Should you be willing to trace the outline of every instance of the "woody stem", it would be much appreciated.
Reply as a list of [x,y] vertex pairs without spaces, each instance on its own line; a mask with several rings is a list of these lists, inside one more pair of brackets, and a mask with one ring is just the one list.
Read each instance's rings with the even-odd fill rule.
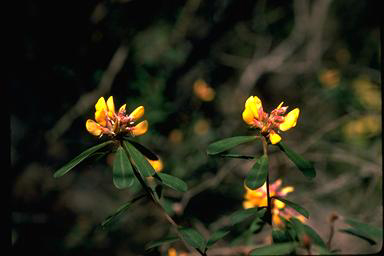
[[[123,148],[130,162],[131,162],[132,167],[134,174],[138,180],[145,191],[147,195],[155,205],[157,207],[160,209],[167,220],[172,226],[174,230],[181,240],[190,251],[192,249],[191,248],[187,242],[184,239],[182,235],[179,231],[178,229],[178,225],[176,223],[172,218],[172,217],[167,214],[162,206],[158,200],[155,196],[152,190],[146,183],[134,164],[132,164],[135,161],[133,161],[125,147],[123,146]],[[204,256],[208,255],[204,252],[197,248],[193,248],[195,249],[203,256]],[[122,142],[121,145],[124,145]]]
[[[271,226],[272,224],[272,210],[270,193],[269,188],[269,164],[268,166],[268,170],[266,180],[267,199],[267,221]],[[266,157],[268,160],[268,146],[266,138],[263,136],[261,137],[263,148],[263,153]]]

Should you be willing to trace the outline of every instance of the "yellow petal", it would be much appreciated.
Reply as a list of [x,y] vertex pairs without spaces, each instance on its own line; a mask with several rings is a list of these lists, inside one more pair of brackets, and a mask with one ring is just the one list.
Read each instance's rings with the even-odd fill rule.
[[281,108],[284,102],[281,102],[277,108],[275,109],[277,109]]
[[279,209],[281,209],[285,207],[285,203],[282,202],[276,199],[274,199],[274,205]]
[[247,100],[245,104],[245,108],[248,109],[246,108],[250,109],[250,110],[255,118],[256,118],[260,117],[258,115],[259,110],[262,106],[261,100],[256,96],[250,96]]
[[97,102],[95,106],[96,110],[96,111],[107,110],[107,107],[104,97],[101,97]]
[[248,108],[247,108],[243,111],[242,116],[244,121],[249,125],[253,125],[254,123],[254,117],[250,109]]
[[284,122],[280,124],[279,129],[282,131],[286,131],[293,127],[295,127],[297,122],[298,117],[300,112],[299,108],[295,108],[295,109],[291,111],[285,116],[284,121]]
[[148,129],[148,121],[146,120],[144,121],[143,121],[138,124],[134,127],[133,126],[133,130],[131,131],[133,136],[138,136],[142,135],[146,133]]
[[100,128],[99,124],[98,124],[94,121],[90,119],[89,118],[86,122],[86,128],[88,132],[95,136],[99,136],[102,132],[101,128]]
[[119,112],[125,112],[126,108],[126,104],[122,105],[119,109]]
[[95,112],[95,118],[96,122],[105,127],[106,125],[106,111],[104,110],[100,110]]
[[281,141],[281,136],[276,133],[272,131],[271,130],[269,137],[270,140],[272,144],[275,144]]
[[284,187],[280,192],[280,194],[284,196],[289,193],[294,191],[294,187],[290,186],[286,186],[288,187]]
[[107,101],[108,113],[109,117],[113,118],[112,117],[114,116],[115,110],[113,96],[110,96]]
[[144,114],[144,107],[142,106],[140,106],[136,108],[129,116],[131,118],[132,118],[133,121],[140,119]]
[[161,160],[161,159],[156,160],[152,160],[148,159],[149,162],[156,172],[157,171],[161,171],[163,168],[163,164]]
[[255,205],[250,201],[244,201],[243,204],[243,208],[246,209],[255,207]]

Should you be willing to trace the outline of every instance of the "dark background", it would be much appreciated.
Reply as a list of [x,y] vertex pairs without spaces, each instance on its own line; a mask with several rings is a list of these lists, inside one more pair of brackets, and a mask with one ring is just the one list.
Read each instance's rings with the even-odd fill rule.
[[[150,127],[148,134],[136,139],[160,154],[165,166],[164,172],[180,177],[187,182],[191,191],[186,194],[166,190],[168,210],[180,224],[192,225],[207,236],[226,221],[225,216],[242,207],[243,180],[253,161],[210,158],[205,153],[207,145],[216,140],[230,136],[250,134],[241,117],[245,100],[251,95],[257,95],[263,102],[264,109],[269,112],[282,101],[292,109],[298,106],[301,110],[297,127],[282,134],[283,141],[315,163],[317,177],[310,182],[278,151],[271,148],[271,179],[283,178],[283,186],[292,185],[296,190],[287,197],[304,206],[312,213],[309,222],[326,241],[329,234],[328,218],[333,211],[344,217],[352,217],[382,228],[382,162],[381,97],[379,8],[370,1],[299,1],[203,1],[199,0],[177,1],[158,1],[116,0],[112,1],[26,1],[16,8],[14,28],[19,40],[15,43],[17,60],[10,74],[10,95],[12,206],[11,224],[13,254],[31,252],[41,255],[144,255],[144,244],[167,235],[169,225],[149,202],[138,203],[108,230],[96,228],[106,217],[135,194],[135,190],[118,190],[112,185],[111,156],[96,161],[86,161],[58,180],[51,177],[55,170],[82,151],[99,141],[85,130],[85,119],[93,118],[94,105],[99,97],[114,95],[116,108],[127,102],[128,112],[143,104]],[[338,232],[332,244],[343,253],[364,253],[378,251],[382,244],[371,247],[361,240]],[[231,235],[217,244],[218,248],[243,245],[251,247],[269,241],[265,231],[246,242]],[[194,83],[201,78],[214,92],[214,98],[201,96],[194,88]],[[261,146],[245,144],[235,150],[249,154],[260,154]],[[183,245],[175,243],[177,249],[186,251]],[[153,250],[150,255],[158,255],[159,250]]]

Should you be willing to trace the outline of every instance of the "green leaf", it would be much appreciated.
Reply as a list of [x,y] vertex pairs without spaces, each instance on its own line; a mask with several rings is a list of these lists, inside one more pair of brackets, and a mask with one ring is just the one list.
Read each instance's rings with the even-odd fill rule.
[[239,210],[230,215],[230,221],[233,226],[234,225],[245,220],[246,219],[252,216],[255,216],[259,218],[263,216],[265,214],[266,210],[265,208],[261,209],[253,208],[248,208],[250,209],[245,209]]
[[206,243],[205,239],[204,238],[199,232],[192,228],[190,228],[182,227],[178,229],[182,236],[185,241],[193,247],[196,248],[200,249],[202,251],[204,250]]
[[307,234],[311,239],[313,243],[321,247],[326,248],[328,248],[323,240],[314,229],[307,225],[303,223],[299,220],[296,218],[292,217],[289,221],[290,221],[297,232],[297,233],[299,237],[303,235],[303,233]]
[[273,243],[279,243],[288,242],[292,241],[290,236],[287,230],[278,229],[273,227],[272,232]]
[[215,155],[230,149],[240,144],[252,141],[258,138],[257,136],[235,136],[237,137],[232,137],[221,140],[218,141],[213,143],[208,146],[207,153],[210,155]]
[[116,187],[120,189],[126,188],[132,185],[133,185],[134,180],[134,176],[132,167],[130,162],[124,150],[121,146],[119,146],[116,152],[114,161],[113,166],[113,182],[115,186]]
[[258,218],[257,218],[255,219],[254,219],[250,225],[249,229],[251,233],[259,232],[265,223],[262,219]]
[[123,146],[125,150],[126,150],[133,161],[133,163],[136,167],[142,176],[147,177],[155,175],[155,171],[151,165],[145,157],[129,142],[125,141],[122,142]]
[[254,159],[254,156],[243,155],[230,153],[227,154],[223,153],[218,155],[219,157],[228,158],[232,158],[247,159]]
[[297,243],[289,242],[285,242],[287,243],[281,243],[269,245],[253,249],[250,253],[250,255],[286,255],[294,251],[297,246]]
[[286,145],[281,142],[277,144],[277,145],[298,168],[305,176],[309,178],[313,178],[316,176],[316,172],[314,167],[312,163],[301,156],[291,149]]
[[139,151],[146,157],[151,160],[159,160],[159,157],[153,152],[149,149],[143,145],[137,142],[131,140],[127,138],[123,138],[127,141],[128,141]]
[[276,199],[283,202],[284,203],[288,206],[292,208],[302,215],[307,218],[309,218],[309,212],[305,209],[299,205],[290,201],[277,196],[274,196],[270,198]]
[[102,227],[104,228],[109,225],[114,221],[123,213],[135,202],[145,197],[146,197],[146,195],[143,195],[139,196],[126,203],[117,209],[116,212],[107,217],[101,224]]
[[220,229],[212,233],[212,234],[207,242],[207,247],[211,247],[214,244],[219,240],[226,236],[230,231],[231,230],[226,229]]
[[157,173],[157,174],[160,178],[162,183],[167,186],[178,191],[185,192],[186,192],[188,188],[186,183],[182,180],[174,176],[168,174],[162,173]]
[[261,187],[266,181],[268,173],[268,156],[264,155],[258,159],[248,174],[245,180],[245,185],[251,189],[257,189]]
[[352,227],[363,232],[369,236],[373,238],[382,239],[383,235],[383,229],[372,226],[368,224],[363,223],[357,220],[350,218],[348,218],[344,221],[347,223]]
[[380,228],[375,227],[368,224],[366,224],[351,218],[348,218],[344,221],[347,223],[352,227],[348,228],[339,230],[340,231],[360,238],[366,241],[372,245],[376,244],[379,240],[382,240],[383,234],[383,230]]
[[169,237],[162,239],[149,242],[145,247],[146,250],[149,250],[153,248],[161,245],[171,243],[180,240],[180,239],[181,238],[172,236],[173,237]]
[[53,177],[57,178],[62,176],[68,172],[77,165],[84,160],[94,153],[98,150],[108,145],[113,143],[113,141],[106,141],[106,142],[99,144],[90,148],[86,150],[76,157],[62,167],[54,173]]

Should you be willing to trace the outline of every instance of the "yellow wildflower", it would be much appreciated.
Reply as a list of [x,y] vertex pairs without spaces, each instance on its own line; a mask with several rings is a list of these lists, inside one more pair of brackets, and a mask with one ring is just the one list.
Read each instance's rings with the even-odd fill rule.
[[283,105],[282,101],[277,108],[273,110],[270,114],[264,113],[261,100],[256,96],[250,96],[247,100],[245,104],[245,108],[242,114],[243,119],[246,123],[252,127],[257,128],[261,130],[262,135],[267,136],[273,145],[281,141],[281,136],[277,132],[278,130],[285,131],[289,130],[291,128],[296,126],[297,121],[300,111],[298,107],[289,112],[288,114],[284,115],[288,107]]
[[160,158],[157,160],[153,160],[147,159],[151,165],[154,169],[155,171],[159,172],[163,170],[163,163],[161,159]]
[[[249,189],[245,184],[246,192],[244,198],[243,206],[245,209],[257,207],[266,207],[268,203],[267,201],[267,197],[266,182],[264,185],[258,189],[254,190]],[[272,213],[272,220],[274,224],[282,227],[283,223],[280,217],[287,219],[294,217],[298,218],[300,221],[305,222],[305,218],[294,211],[290,208],[286,208],[286,204],[276,199],[272,199],[272,207],[271,205]],[[290,186],[284,187],[280,189],[282,183],[282,179],[278,179],[272,184],[270,184],[269,189],[270,197],[277,196],[281,197],[285,197],[290,192],[294,191],[294,187]]]
[[101,137],[104,133],[105,134],[113,137],[119,134],[124,134],[129,133],[133,136],[138,136],[142,135],[146,133],[148,129],[148,122],[145,120],[137,124],[134,123],[144,115],[144,107],[140,106],[133,111],[130,115],[126,116],[126,104],[120,107],[119,111],[116,114],[113,98],[111,95],[106,102],[103,96],[98,100],[95,106],[96,111],[95,114],[95,121],[90,119],[86,120],[86,128],[92,135]]

